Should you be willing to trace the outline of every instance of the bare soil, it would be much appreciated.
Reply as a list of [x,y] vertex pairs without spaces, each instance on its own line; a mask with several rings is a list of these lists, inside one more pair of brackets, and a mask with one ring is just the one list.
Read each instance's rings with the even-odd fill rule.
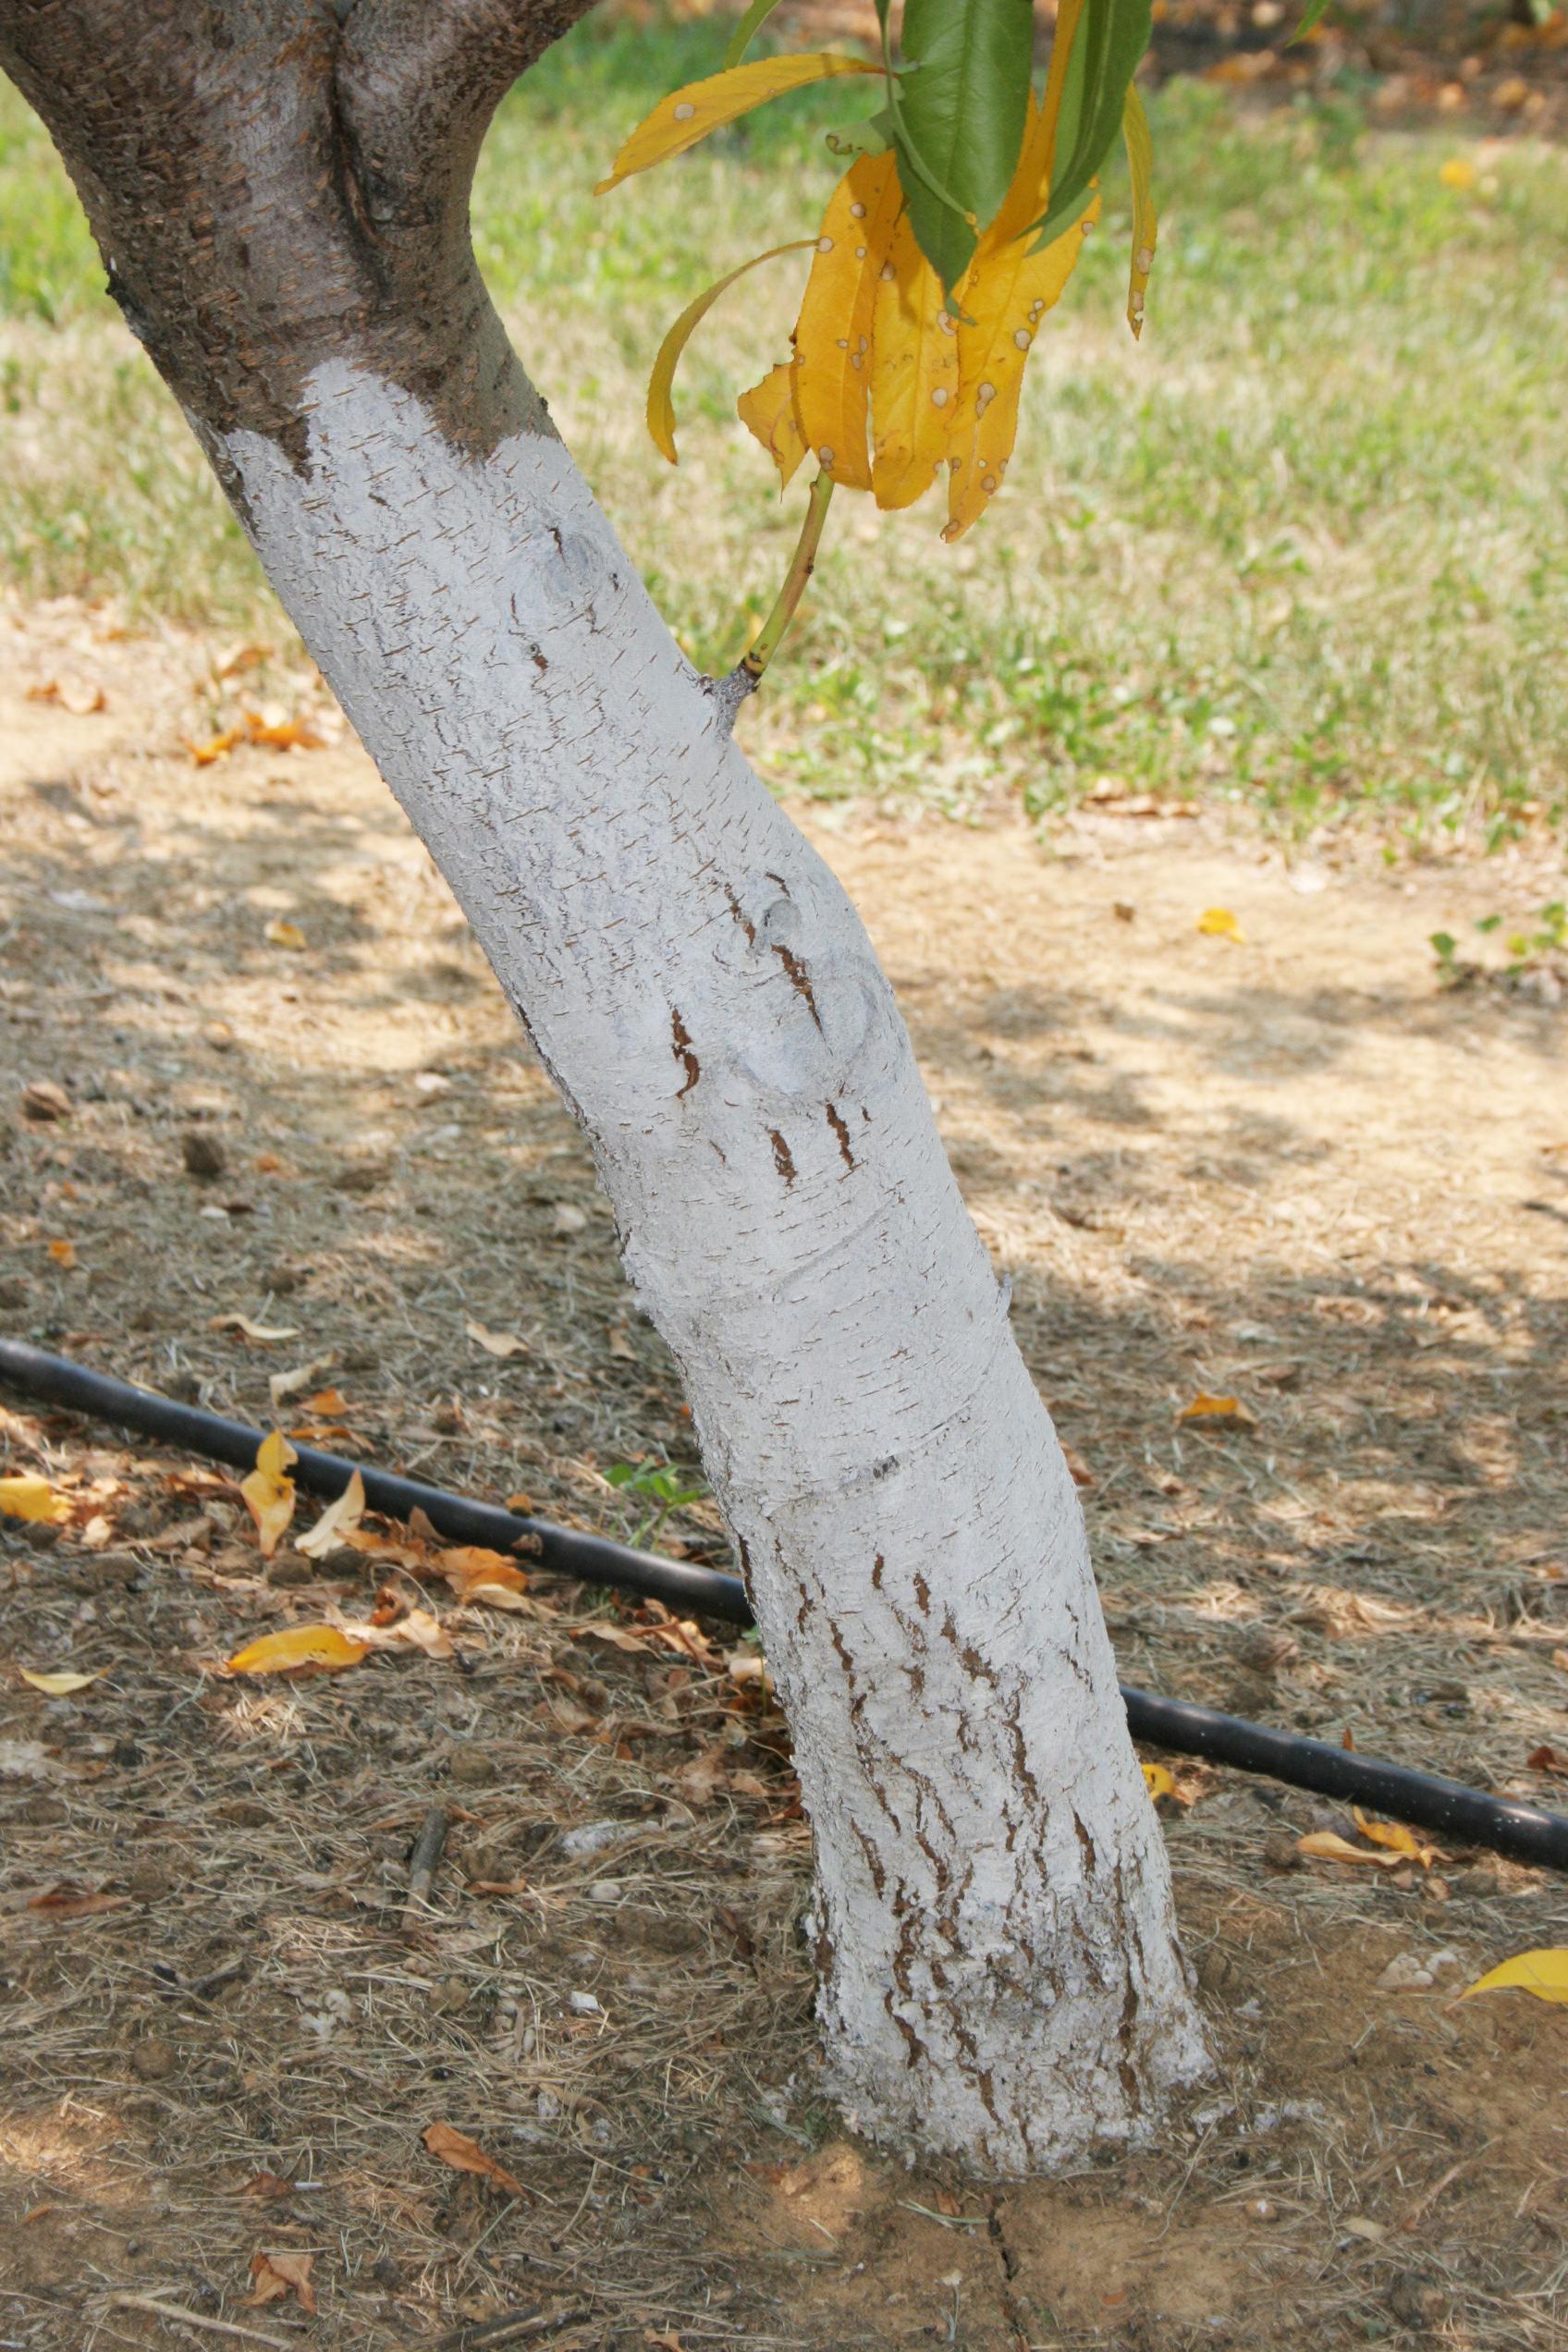
[[[1510,2352],[1568,2341],[1568,2012],[1518,1994],[1454,1995],[1509,1953],[1568,1942],[1562,1881],[1467,1853],[1391,1869],[1301,1863],[1297,1835],[1354,1824],[1285,1791],[1181,1761],[1165,1811],[1187,1942],[1214,2025],[1216,2077],[1150,2146],[1053,2183],[992,2187],[878,2155],[817,2097],[802,1914],[809,1858],[782,1732],[736,1638],[536,1576],[518,1612],[460,1604],[406,1563],[261,1554],[224,1475],[11,1398],[0,1417],[0,1474],[42,1469],[71,1503],[59,1529],[0,1520],[0,1795],[6,2031],[0,2134],[0,2344],[19,2346],[594,2346],[1334,2348],[1389,2339]],[[1568,1748],[1568,1088],[1553,986],[1441,987],[1427,935],[1526,918],[1562,887],[1540,851],[1412,867],[1348,847],[1294,863],[1232,822],[1100,802],[1043,842],[1005,812],[974,830],[862,807],[797,812],[862,903],[909,1016],[957,1170],[1012,1295],[1018,1334],[1078,1465],[1107,1606],[1127,1678],[1550,1803]],[[619,1462],[692,1459],[677,1380],[630,1305],[585,1150],[520,1039],[439,879],[317,687],[258,648],[123,637],[104,615],[68,606],[0,616],[1,1312],[5,1328],[148,1384],[266,1422],[270,1378],[312,1365],[342,1450],[624,1537],[640,1522],[604,1474]],[[436,1613],[457,1655],[386,1654],[315,1679],[224,1677],[221,1660],[259,1633],[370,1610],[391,1621],[412,1603]],[[328,740],[189,752],[246,710]],[[439,2162],[422,2137],[443,2123],[478,2141],[511,2185]],[[429,1900],[409,1895],[410,1848],[433,1807],[448,1823]],[[717,1516],[699,1501],[661,1539],[725,1561]],[[103,1672],[67,1697],[28,1685],[19,1668]],[[1249,1418],[1179,1420],[1198,1394],[1236,1398]],[[1242,940],[1198,928],[1212,908],[1233,913]]]

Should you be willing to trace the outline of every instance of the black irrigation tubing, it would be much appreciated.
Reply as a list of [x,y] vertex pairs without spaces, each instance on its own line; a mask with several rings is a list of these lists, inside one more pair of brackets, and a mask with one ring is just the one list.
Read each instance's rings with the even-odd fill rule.
[[[1568,1818],[1350,1750],[1122,1685],[1129,1727],[1135,1738],[1274,1779],[1319,1795],[1368,1807],[1461,1844],[1484,1847],[1525,1863],[1568,1871]],[[741,1580],[729,1573],[661,1557],[300,1445],[292,1472],[299,1485],[328,1501],[337,1498],[358,1469],[370,1509],[406,1521],[417,1508],[449,1540],[525,1554],[547,1570],[749,1626],[753,1619]],[[16,1340],[0,1337],[0,1380],[33,1401],[81,1412],[243,1471],[252,1468],[263,1431],[153,1393]]]

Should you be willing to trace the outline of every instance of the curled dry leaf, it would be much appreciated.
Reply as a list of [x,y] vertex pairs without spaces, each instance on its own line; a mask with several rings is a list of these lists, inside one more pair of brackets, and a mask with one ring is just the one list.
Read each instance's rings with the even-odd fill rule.
[[239,1650],[227,1662],[225,1671],[231,1674],[251,1675],[319,1669],[337,1671],[361,1663],[373,1645],[329,1623],[300,1624],[261,1637]]
[[1401,1823],[1374,1819],[1358,1808],[1352,1808],[1359,1835],[1375,1844],[1417,1863],[1425,1869],[1430,1869],[1434,1862],[1450,1858],[1443,1851],[1434,1845],[1419,1842],[1410,1830]]
[[0,1513],[43,1524],[61,1524],[69,1517],[69,1502],[43,1476],[30,1473],[0,1477]]
[[312,2252],[291,2250],[258,2251],[252,2255],[250,2266],[253,2293],[242,2302],[247,2309],[262,2306],[293,2294],[302,2310],[313,2314],[318,2307],[310,2278],[314,2258]]
[[492,1330],[473,1318],[467,1318],[464,1326],[466,1336],[489,1354],[499,1359],[507,1359],[527,1352],[527,1344],[518,1334]]
[[20,1099],[24,1117],[36,1121],[53,1121],[70,1118],[74,1108],[70,1097],[56,1082],[47,1079],[31,1081],[24,1088]]
[[258,1344],[270,1344],[299,1336],[299,1327],[271,1327],[261,1324],[240,1313],[228,1313],[211,1317],[207,1328],[215,1331],[234,1330],[249,1341]]
[[423,2143],[431,2154],[452,2168],[482,2177],[517,2197],[529,2195],[522,2183],[471,2138],[443,2121],[428,2125],[422,2136]]
[[303,950],[307,944],[305,934],[297,925],[284,917],[276,916],[267,923],[263,935],[268,943],[294,951]]
[[1483,1991],[1506,1989],[1523,1990],[1550,2003],[1568,2003],[1568,1950],[1542,1948],[1517,1954],[1495,1967],[1464,1991],[1462,1999]]
[[67,1670],[42,1672],[20,1668],[18,1672],[23,1681],[47,1697],[60,1697],[72,1695],[85,1689],[101,1678],[105,1669],[84,1672]]
[[129,1896],[85,1889],[70,1881],[64,1881],[29,1900],[28,1909],[59,1920],[80,1917],[125,1906],[131,1900]]
[[329,1352],[290,1371],[269,1375],[268,1384],[275,1413],[297,1397],[332,1366],[335,1357]]
[[1201,1390],[1177,1414],[1178,1422],[1187,1422],[1200,1419],[1224,1419],[1249,1426],[1254,1424],[1256,1416],[1235,1396],[1215,1395]]
[[1296,1841],[1296,1851],[1308,1858],[1387,1868],[1397,1868],[1413,1858],[1407,1854],[1366,1850],[1331,1831],[1314,1831]]
[[366,1504],[362,1476],[355,1470],[342,1494],[323,1512],[312,1528],[295,1538],[295,1549],[310,1559],[322,1559],[347,1543],[349,1536],[358,1526]]
[[240,1483],[239,1490],[256,1524],[259,1546],[263,1557],[271,1557],[292,1518],[296,1498],[295,1483],[286,1475],[288,1467],[298,1457],[280,1431],[274,1430],[263,1439],[258,1451],[256,1466]]

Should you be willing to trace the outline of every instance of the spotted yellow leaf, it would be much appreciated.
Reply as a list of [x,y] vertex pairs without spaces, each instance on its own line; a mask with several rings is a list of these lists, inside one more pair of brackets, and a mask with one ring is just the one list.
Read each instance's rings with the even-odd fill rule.
[[1142,334],[1146,289],[1158,237],[1158,216],[1152,198],[1153,144],[1146,115],[1135,85],[1128,84],[1123,109],[1123,135],[1129,166],[1133,209],[1132,254],[1127,318],[1134,338]]
[[336,1671],[358,1664],[369,1652],[369,1646],[328,1623],[299,1624],[261,1637],[240,1649],[226,1662],[228,1673],[245,1675],[291,1672],[312,1666]]
[[14,1517],[44,1524],[60,1524],[69,1517],[69,1503],[64,1496],[56,1491],[46,1478],[37,1474],[24,1473],[0,1478],[0,1513]]
[[1176,1795],[1176,1783],[1169,1769],[1161,1765],[1144,1762],[1141,1768],[1151,1800]]
[[805,454],[805,445],[795,414],[792,388],[792,366],[787,361],[775,365],[762,381],[741,396],[737,403],[738,413],[752,434],[772,456],[780,474],[780,490],[786,488]]
[[959,367],[956,325],[947,308],[939,279],[917,244],[907,212],[896,220],[887,260],[878,275],[874,310],[872,404],[874,436],[873,487],[877,507],[888,511],[908,507],[930,488],[946,459],[958,395]]
[[1204,911],[1198,919],[1197,928],[1200,935],[1228,938],[1237,944],[1244,944],[1244,935],[1234,913],[1231,910],[1221,907],[1212,907]]
[[751,269],[783,253],[804,249],[812,240],[800,239],[753,257],[708,286],[678,317],[662,341],[650,378],[646,414],[649,432],[656,447],[671,464],[678,462],[672,393],[674,375],[688,341],[701,321],[727,288]]
[[1086,235],[1099,216],[1099,199],[1096,193],[1078,220],[1042,251],[1031,251],[1028,239],[1019,239],[997,251],[981,251],[957,291],[960,379],[949,489],[949,520],[942,536],[951,542],[968,530],[1000,486],[1016,440],[1021,391],[1026,360],[1044,316],[1060,300],[1077,263]]
[[46,1696],[56,1697],[73,1695],[88,1687],[98,1680],[106,1670],[102,1669],[92,1672],[63,1670],[41,1672],[21,1668],[18,1672],[22,1680]]
[[262,1440],[255,1468],[241,1481],[239,1489],[257,1526],[259,1548],[264,1557],[271,1557],[293,1516],[296,1499],[294,1482],[285,1475],[298,1454],[276,1429]]
[[1545,2001],[1568,2004],[1568,1950],[1543,1948],[1522,1953],[1499,1965],[1465,1990],[1463,1999],[1486,1991],[1513,1989],[1525,1991]]
[[711,132],[776,97],[819,81],[843,75],[880,73],[881,65],[837,53],[819,52],[755,60],[684,86],[670,94],[632,131],[618,153],[610,176],[597,184],[594,192],[601,195],[631,176],[689,149]]
[[878,278],[902,207],[896,154],[861,155],[839,182],[827,208],[796,328],[793,391],[797,422],[807,449],[836,484],[868,491],[872,485],[866,431],[872,374],[871,344]]

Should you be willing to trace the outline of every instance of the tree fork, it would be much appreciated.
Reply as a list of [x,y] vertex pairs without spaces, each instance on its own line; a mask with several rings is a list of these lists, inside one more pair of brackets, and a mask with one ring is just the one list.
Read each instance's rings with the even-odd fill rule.
[[486,297],[468,240],[468,187],[486,123],[510,80],[584,10],[579,0],[0,0],[0,59],[46,120],[83,197],[117,300],[191,421],[292,619],[464,909],[507,994],[590,1141],[640,1303],[674,1349],[790,1721],[817,1862],[814,1909],[828,2082],[866,2130],[1008,2174],[1065,2162],[1094,2137],[1137,2134],[1207,2061],[1173,1933],[1166,1855],[1127,1736],[1073,1484],[1009,1329],[1006,1301],[953,1182],[893,997],[846,894],[734,748],[729,702],[682,657],[553,429]]

